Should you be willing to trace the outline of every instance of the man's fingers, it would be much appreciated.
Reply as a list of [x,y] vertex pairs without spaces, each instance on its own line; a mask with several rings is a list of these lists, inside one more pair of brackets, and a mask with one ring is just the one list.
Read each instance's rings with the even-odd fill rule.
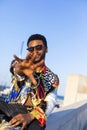
[[33,55],[29,63],[32,64],[33,64],[36,57],[36,55]]
[[32,54],[28,53],[25,59],[26,64],[28,61],[29,65],[29,66],[33,64],[34,61],[36,56],[34,55],[30,55]]
[[15,127],[21,124],[20,121],[18,121],[14,124],[10,126]]
[[33,56],[29,53],[28,53],[25,59],[28,60],[30,60],[32,57]]
[[33,54],[33,55],[30,53],[28,53],[26,59],[27,61],[28,59],[30,64],[34,63],[35,57],[36,59],[36,54]]
[[21,59],[15,55],[14,54],[14,59],[15,57],[16,61],[21,62],[23,60]]
[[26,128],[26,123],[22,123],[22,128],[21,126],[20,130],[24,130],[25,126]]
[[34,85],[38,84],[37,83],[37,82],[32,74],[30,75],[29,76],[29,77]]
[[19,124],[18,120],[15,119],[17,118],[12,118],[12,120],[8,123],[13,127]]

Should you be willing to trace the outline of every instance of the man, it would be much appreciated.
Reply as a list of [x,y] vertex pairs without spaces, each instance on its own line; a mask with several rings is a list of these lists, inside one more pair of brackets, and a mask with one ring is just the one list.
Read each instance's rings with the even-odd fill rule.
[[13,88],[9,98],[8,101],[9,104],[17,103],[21,104],[20,103],[27,108],[27,113],[24,114],[20,113],[14,116],[10,121],[10,125],[13,127],[15,127],[21,125],[21,126],[20,130],[24,130],[26,127],[26,130],[44,130],[46,125],[47,118],[50,114],[55,106],[57,93],[57,87],[59,84],[59,80],[57,76],[45,65],[45,58],[46,54],[48,51],[47,43],[46,39],[43,35],[39,34],[35,34],[30,36],[27,42],[27,47],[28,53],[25,59],[22,60],[15,55],[14,56],[16,62],[15,63],[13,66],[13,70],[12,71],[14,72],[13,81],[12,79]]

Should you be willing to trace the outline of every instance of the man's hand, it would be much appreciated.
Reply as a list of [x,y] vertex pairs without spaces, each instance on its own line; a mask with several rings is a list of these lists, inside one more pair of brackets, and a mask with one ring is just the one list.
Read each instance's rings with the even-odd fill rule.
[[21,129],[19,130],[24,130],[25,127],[26,129],[26,127],[34,118],[32,114],[28,113],[26,114],[19,114],[12,118],[10,122],[9,121],[9,125],[13,126],[11,127],[17,127],[15,126],[21,125]]
[[18,57],[15,55],[14,54],[14,58],[15,58],[17,62],[16,69],[15,71],[18,70],[21,72],[19,73],[23,73],[30,78],[33,84],[36,85],[37,83],[33,75],[33,74],[36,70],[37,68],[42,66],[44,64],[44,60],[40,61],[40,62],[35,64],[34,62],[36,55],[33,55],[31,59],[31,55],[29,52],[28,54],[24,60],[23,61]]

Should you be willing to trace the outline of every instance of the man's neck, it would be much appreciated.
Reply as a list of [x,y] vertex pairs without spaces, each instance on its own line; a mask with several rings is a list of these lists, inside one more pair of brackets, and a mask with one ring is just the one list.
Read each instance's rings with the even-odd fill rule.
[[39,67],[37,67],[36,71],[37,73],[42,72],[45,65],[45,63]]

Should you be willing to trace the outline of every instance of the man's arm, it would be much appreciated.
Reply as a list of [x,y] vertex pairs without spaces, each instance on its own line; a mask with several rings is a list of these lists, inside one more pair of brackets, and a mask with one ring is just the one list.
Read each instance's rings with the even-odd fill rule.
[[46,116],[48,117],[50,115],[56,104],[57,96],[57,89],[55,89],[55,90],[51,92],[51,93],[46,96],[45,100],[47,103],[47,108],[45,112]]
[[59,78],[56,76],[55,82],[53,83],[51,87],[55,89],[54,90],[48,93],[45,98],[40,104],[38,107],[34,108],[34,110],[30,113],[33,114],[34,117],[39,121],[42,126],[45,124],[46,124],[47,118],[51,113],[55,106],[57,98],[57,91],[59,83]]
[[47,108],[45,112],[47,117],[50,115],[56,104],[57,98],[57,94],[59,83],[59,79],[57,75],[56,75],[55,79],[56,77],[56,79],[54,83],[53,82],[52,87],[54,87],[54,90],[47,95],[45,99],[45,100],[47,103]]

